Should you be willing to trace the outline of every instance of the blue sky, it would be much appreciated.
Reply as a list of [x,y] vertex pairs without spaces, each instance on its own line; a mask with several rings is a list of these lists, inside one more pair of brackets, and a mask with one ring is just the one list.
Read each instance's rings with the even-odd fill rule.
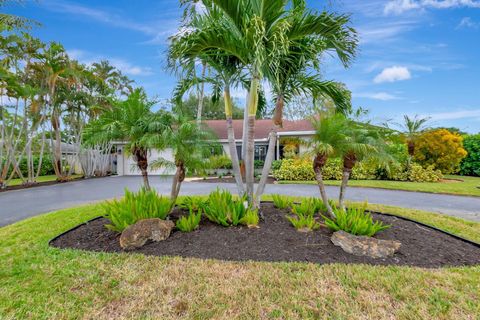
[[[455,126],[468,132],[480,132],[480,0],[341,0],[317,1],[311,0],[310,7],[320,9],[325,8],[352,15],[353,26],[359,31],[361,41],[359,55],[351,68],[345,70],[329,57],[325,57],[324,78],[345,82],[353,94],[354,106],[368,108],[374,121],[399,121],[403,114],[431,116],[431,125],[442,126]],[[169,98],[176,80],[164,70],[164,59],[167,37],[175,32],[181,15],[178,0],[153,1],[149,0],[115,0],[93,1],[40,0],[28,1],[22,5],[10,5],[5,8],[7,12],[25,16],[43,24],[32,33],[45,41],[59,41],[65,46],[71,56],[85,63],[106,58],[145,88],[150,95],[165,99]]]

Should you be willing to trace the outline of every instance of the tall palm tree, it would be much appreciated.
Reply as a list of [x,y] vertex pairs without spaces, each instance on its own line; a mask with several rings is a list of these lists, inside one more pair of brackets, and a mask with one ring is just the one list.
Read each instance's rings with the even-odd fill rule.
[[173,161],[163,158],[156,159],[151,163],[152,168],[175,168],[176,171],[172,181],[171,194],[172,203],[175,203],[180,191],[183,180],[184,181],[187,171],[193,172],[206,167],[205,156],[206,152],[210,152],[210,148],[213,144],[214,139],[211,133],[203,128],[202,125],[179,114],[173,114],[169,119],[169,124],[167,128],[158,132],[152,132],[145,136],[143,140],[144,144],[153,148],[160,149],[168,148],[172,150],[173,156]]
[[197,27],[185,33],[184,56],[196,57],[207,54],[212,49],[219,49],[223,54],[235,56],[248,72],[250,80],[250,87],[247,99],[246,118],[247,124],[247,137],[245,162],[246,166],[246,192],[251,203],[255,201],[253,186],[254,178],[253,162],[254,156],[254,142],[255,120],[259,100],[258,91],[265,73],[268,68],[276,69],[282,55],[286,55],[293,42],[311,35],[318,37],[317,41],[310,42],[309,46],[320,45],[320,39],[325,38],[323,45],[336,51],[342,62],[348,60],[349,56],[348,52],[355,52],[356,38],[352,29],[347,27],[348,17],[325,13],[319,14],[306,10],[306,2],[302,0],[292,2],[281,0],[202,0],[206,11],[196,19]]
[[112,108],[104,111],[97,120],[92,121],[85,129],[84,135],[86,142],[94,144],[115,141],[124,141],[126,144],[126,151],[132,155],[142,175],[145,189],[150,189],[150,185],[148,177],[148,156],[150,149],[147,145],[143,144],[142,140],[152,128],[159,132],[163,126],[165,119],[161,117],[153,117],[151,109],[155,102],[147,99],[145,92],[141,89],[136,89],[126,100],[114,103]]
[[315,118],[312,122],[315,132],[309,144],[314,155],[313,164],[313,168],[315,173],[315,177],[318,185],[321,197],[327,209],[327,213],[333,218],[335,218],[332,208],[329,204],[323,179],[323,168],[330,157],[345,155],[346,142],[348,138],[346,134],[348,125],[348,121],[344,115],[339,113],[335,113],[333,114],[322,114]]

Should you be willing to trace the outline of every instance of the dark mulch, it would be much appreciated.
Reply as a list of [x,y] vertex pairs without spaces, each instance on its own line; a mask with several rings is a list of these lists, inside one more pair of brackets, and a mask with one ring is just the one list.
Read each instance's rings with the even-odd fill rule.
[[[220,178],[216,177],[209,177],[205,179],[193,180],[190,182],[194,182],[213,183],[235,183],[235,178],[230,176],[228,176]],[[268,177],[267,180],[267,184],[273,184],[276,180],[272,177]],[[260,179],[259,178],[255,178],[255,182],[259,182]]]
[[[379,233],[376,238],[396,240],[402,243],[401,249],[393,257],[385,259],[376,259],[351,255],[346,253],[340,248],[333,245],[330,240],[331,231],[323,227],[316,231],[308,233],[297,232],[285,218],[287,211],[275,209],[271,203],[261,205],[266,220],[260,223],[260,229],[249,229],[245,227],[235,227],[225,228],[203,220],[199,229],[191,233],[173,232],[168,240],[157,243],[147,243],[143,248],[133,251],[148,255],[194,257],[238,261],[252,260],[259,261],[294,261],[320,263],[363,263],[375,265],[404,265],[425,267],[480,265],[480,248],[474,245],[427,227],[395,217],[375,214],[373,218],[392,225],[392,228]],[[52,242],[53,246],[61,248],[72,248],[96,251],[123,252],[118,243],[120,234],[107,230],[104,226],[109,220],[102,218],[93,221],[61,236]],[[172,220],[176,220],[183,212],[176,210],[172,215]]]

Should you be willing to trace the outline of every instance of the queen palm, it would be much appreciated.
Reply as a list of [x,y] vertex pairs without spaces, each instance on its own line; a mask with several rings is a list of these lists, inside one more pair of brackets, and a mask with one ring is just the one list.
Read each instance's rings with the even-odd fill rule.
[[[247,141],[245,162],[246,166],[246,191],[250,202],[254,202],[253,186],[253,168],[255,117],[257,112],[258,102],[258,91],[267,67],[275,69],[275,65],[279,63],[279,57],[287,53],[293,41],[312,35],[322,36],[329,33],[333,35],[325,43],[339,51],[350,49],[355,42],[345,40],[351,36],[351,29],[347,28],[335,15],[325,14],[317,14],[306,10],[306,1],[294,1],[289,7],[289,0],[204,0],[205,13],[197,18],[197,28],[185,35],[184,56],[197,57],[207,53],[212,49],[219,49],[223,54],[235,56],[248,71],[250,79],[250,87],[247,99],[247,116],[244,120],[248,121],[247,130]],[[342,53],[341,57],[346,58]]]
[[185,117],[180,114],[175,114],[168,117],[168,125],[165,130],[162,129],[156,132],[154,130],[145,136],[142,143],[149,147],[161,150],[168,148],[172,150],[173,156],[173,161],[168,159],[160,158],[155,160],[151,163],[152,168],[175,168],[175,174],[172,181],[171,194],[172,203],[175,203],[186,175],[187,171],[194,172],[205,167],[205,156],[206,152],[210,152],[210,148],[213,144],[214,138],[211,133],[203,128],[202,125]]
[[158,132],[163,128],[164,118],[160,117],[153,117],[151,109],[155,102],[147,99],[145,92],[141,89],[137,89],[124,101],[115,102],[111,109],[107,109],[95,120],[90,123],[85,129],[84,136],[87,143],[95,144],[114,141],[124,141],[126,151],[132,155],[143,178],[144,187],[148,190],[150,187],[148,176],[148,156],[150,148],[141,142],[145,135],[154,128]]

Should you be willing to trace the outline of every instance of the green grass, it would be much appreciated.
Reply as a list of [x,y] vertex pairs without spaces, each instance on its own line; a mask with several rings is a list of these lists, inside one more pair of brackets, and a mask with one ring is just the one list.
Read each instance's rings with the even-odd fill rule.
[[[445,194],[463,195],[474,196],[480,196],[480,177],[473,177],[450,175],[446,175],[445,179],[458,179],[463,181],[453,181],[433,183],[431,182],[413,182],[395,181],[373,180],[349,180],[349,186],[354,187],[364,187],[390,189],[399,190],[414,191]],[[316,184],[316,181],[280,181],[281,184]],[[324,184],[339,186],[341,182],[334,180],[327,180]]]
[[[57,175],[45,175],[47,176],[42,176],[38,177],[37,181],[38,183],[55,181],[57,177],[55,176]],[[23,184],[21,179],[12,179],[9,183],[8,187],[9,186],[15,186]],[[82,175],[72,175],[71,178],[72,180],[75,179],[82,177]]]
[[[98,253],[50,248],[47,243],[52,237],[102,213],[99,205],[87,205],[35,217],[0,229],[0,319],[259,319],[427,319],[476,319],[480,317],[480,267],[446,268],[433,270],[407,267],[332,264],[239,262],[230,262],[172,257],[149,257],[137,254]],[[440,227],[475,241],[480,241],[480,224],[426,212],[381,206],[370,207],[409,217]]]

